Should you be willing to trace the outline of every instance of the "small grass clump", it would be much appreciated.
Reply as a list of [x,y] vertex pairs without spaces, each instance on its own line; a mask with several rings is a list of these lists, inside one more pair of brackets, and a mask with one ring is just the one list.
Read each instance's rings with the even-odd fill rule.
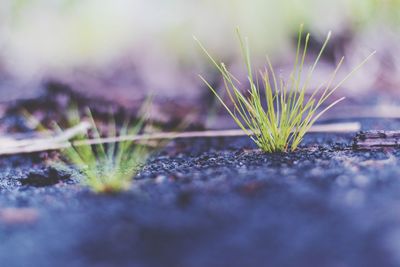
[[[77,135],[71,142],[71,146],[60,151],[66,162],[61,162],[62,167],[69,167],[69,164],[73,164],[84,176],[82,183],[87,186],[93,191],[97,193],[114,193],[128,189],[134,176],[135,176],[150,155],[149,148],[144,144],[140,144],[131,140],[115,142],[115,141],[105,143],[90,144],[89,133]],[[107,126],[106,139],[112,139],[117,136],[134,135],[139,133],[143,127],[144,119],[133,125],[129,125],[126,121],[118,131],[114,119],[111,119]],[[88,111],[88,119],[91,125],[91,131],[90,138],[98,139],[101,138],[100,132],[89,110]],[[70,113],[68,125],[77,125],[81,121],[78,110],[75,109]],[[57,127],[59,131],[62,131],[60,127]]]
[[[263,152],[284,152],[296,150],[310,128],[324,113],[344,99],[344,97],[337,99],[327,106],[323,107],[326,102],[339,87],[375,53],[370,55],[341,80],[334,85],[336,75],[342,65],[344,58],[343,56],[337,66],[328,79],[316,89],[307,98],[306,94],[315,69],[329,41],[331,34],[329,32],[314,62],[303,79],[304,64],[310,37],[308,33],[303,41],[303,25],[299,30],[296,54],[293,68],[288,80],[278,79],[270,61],[267,56],[267,67],[255,74],[252,67],[250,57],[250,51],[247,38],[243,39],[237,29],[237,33],[242,53],[247,72],[248,86],[244,92],[240,89],[241,84],[222,62],[218,64],[201,43],[195,38],[201,48],[222,76],[224,84],[226,95],[232,103],[223,100],[223,96],[204,78],[200,77],[214,94],[237,124],[257,145]],[[263,89],[264,96],[260,95]]]

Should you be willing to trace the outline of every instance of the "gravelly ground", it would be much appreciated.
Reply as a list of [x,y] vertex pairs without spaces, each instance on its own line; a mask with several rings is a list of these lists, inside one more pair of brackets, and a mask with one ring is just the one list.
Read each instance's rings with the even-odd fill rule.
[[[399,167],[400,153],[397,149],[369,152],[351,150],[352,134],[337,135],[310,134],[299,151],[288,154],[262,154],[245,138],[226,138],[178,140],[150,160],[134,183],[130,191],[119,195],[109,196],[94,195],[77,183],[79,177],[47,168],[43,164],[43,155],[4,157],[0,160],[0,266],[180,266],[184,267],[223,266],[330,266],[334,267],[375,266],[400,266],[400,171]],[[400,122],[393,120],[363,120],[363,129],[394,129],[400,127]]]

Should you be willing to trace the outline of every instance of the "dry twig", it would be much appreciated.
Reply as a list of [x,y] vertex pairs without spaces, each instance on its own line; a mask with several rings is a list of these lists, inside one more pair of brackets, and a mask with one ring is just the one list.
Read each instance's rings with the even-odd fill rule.
[[[105,138],[99,138],[70,142],[68,141],[78,134],[87,131],[90,126],[87,122],[83,122],[73,127],[68,129],[61,134],[49,137],[42,137],[18,140],[7,137],[2,139],[0,137],[0,155],[5,155],[37,152],[62,149],[74,146],[93,145],[97,144],[112,143],[124,141],[146,142],[152,140],[164,140],[180,138],[194,138],[217,137],[226,137],[245,136],[246,134],[243,130],[239,129],[221,130],[198,131],[186,132],[165,132],[148,134],[134,135],[129,135]],[[314,125],[314,126],[310,128],[310,132],[319,133],[324,133],[335,132],[339,133],[350,132],[356,132],[360,130],[360,123],[356,122],[349,122],[347,123],[338,123]]]

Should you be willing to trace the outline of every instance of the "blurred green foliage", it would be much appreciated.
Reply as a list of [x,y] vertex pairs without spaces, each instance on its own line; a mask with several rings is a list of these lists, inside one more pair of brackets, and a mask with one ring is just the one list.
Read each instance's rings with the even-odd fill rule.
[[[384,25],[385,28],[396,31],[400,22],[400,0],[274,0],[205,0],[201,1],[171,0],[154,1],[142,0],[19,0],[2,0],[0,4],[0,43],[5,47],[0,53],[12,62],[14,70],[44,66],[51,70],[84,65],[105,65],[128,51],[137,51],[138,59],[155,64],[161,57],[172,70],[174,65],[205,63],[197,54],[191,36],[195,35],[206,43],[212,52],[216,53],[226,60],[238,56],[238,52],[229,40],[233,38],[233,28],[239,27],[251,42],[252,52],[259,57],[267,51],[273,60],[294,49],[293,41],[298,25],[304,23],[307,29],[318,39],[323,40],[323,36],[330,30],[340,37],[342,33],[354,33],[367,30],[378,25]],[[15,62],[25,62],[23,66]]]

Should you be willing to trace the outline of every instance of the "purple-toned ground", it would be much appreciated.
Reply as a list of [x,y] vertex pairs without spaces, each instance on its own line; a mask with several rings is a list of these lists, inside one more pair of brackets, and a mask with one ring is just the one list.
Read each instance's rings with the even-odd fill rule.
[[[247,138],[217,138],[176,140],[151,158],[132,184],[130,191],[116,195],[95,195],[79,184],[79,173],[66,173],[45,166],[43,162],[46,153],[0,158],[0,266],[105,266],[161,266],[183,267],[304,266],[352,267],[359,266],[400,266],[400,152],[396,149],[372,152],[354,151],[352,147],[353,134],[309,134],[300,149],[293,153],[262,154]],[[395,129],[400,127],[400,122],[396,120],[362,119],[363,129]],[[9,123],[13,120],[9,118],[2,121]]]

